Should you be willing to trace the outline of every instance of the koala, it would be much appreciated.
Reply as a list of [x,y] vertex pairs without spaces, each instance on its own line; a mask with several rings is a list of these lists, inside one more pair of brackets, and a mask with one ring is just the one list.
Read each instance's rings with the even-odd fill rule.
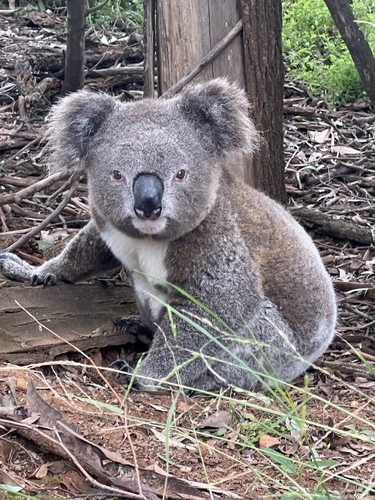
[[308,368],[327,348],[333,337],[336,318],[336,305],[332,284],[314,244],[305,231],[280,204],[244,183],[235,170],[235,164],[243,154],[251,155],[259,145],[258,135],[248,115],[249,105],[244,92],[236,85],[223,78],[189,86],[181,94],[169,99],[146,99],[138,102],[120,103],[111,96],[80,91],[62,99],[52,110],[47,132],[51,154],[51,169],[58,170],[73,166],[87,173],[92,220],[78,234],[60,255],[36,268],[10,253],[0,254],[0,266],[7,277],[37,284],[52,285],[59,281],[73,283],[122,266],[126,269],[133,285],[140,316],[121,320],[121,327],[152,336],[151,348],[134,369],[121,359],[113,365],[121,371],[120,380],[144,391],[157,391],[170,384],[190,390],[215,391],[223,387],[234,386],[250,391],[259,382],[268,385],[282,381],[291,382]]

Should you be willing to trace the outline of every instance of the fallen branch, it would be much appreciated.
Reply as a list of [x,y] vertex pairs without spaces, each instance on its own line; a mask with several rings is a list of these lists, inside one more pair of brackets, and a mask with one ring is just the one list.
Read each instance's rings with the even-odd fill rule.
[[14,193],[6,194],[0,196],[0,206],[11,203],[17,203],[24,199],[29,197],[42,190],[51,186],[55,183],[68,177],[72,175],[73,170],[65,170],[51,175],[24,188]]
[[338,281],[334,281],[334,285],[336,289],[344,292],[357,291],[363,291],[365,298],[370,299],[375,299],[375,288],[372,284],[368,283],[352,282]]
[[[103,468],[99,450],[87,440],[81,440],[70,422],[65,421],[61,413],[53,408],[40,398],[32,382],[28,382],[27,389],[27,413],[29,417],[40,415],[36,424],[30,424],[24,421],[0,419],[3,426],[17,429],[20,434],[44,448],[66,459],[70,459],[87,480],[96,487],[118,494],[125,498],[157,500],[157,496],[147,487],[143,487],[143,494],[137,493],[137,485],[134,480],[116,480],[116,487],[111,486],[112,480]],[[73,431],[73,435],[68,431],[69,427]],[[117,460],[122,460],[118,454]],[[96,476],[101,482],[92,477]],[[127,461],[122,465],[128,465]]]
[[363,245],[372,245],[375,241],[374,235],[369,227],[361,227],[353,223],[348,222],[335,215],[326,214],[314,209],[299,208],[297,209],[292,209],[291,212],[293,216],[300,220],[303,225],[309,227],[315,226],[319,231],[336,238],[346,240],[354,241]]
[[85,73],[85,76],[93,76],[98,75],[103,77],[122,76],[126,76],[139,75],[143,77],[144,69],[143,64],[138,66],[129,66],[114,68],[99,69],[89,70]]
[[[188,482],[169,475],[165,476],[154,470],[139,469],[139,483],[128,475],[133,476],[135,471],[133,464],[123,458],[119,452],[109,450],[94,443],[79,433],[79,429],[72,423],[64,419],[63,414],[51,406],[40,397],[33,383],[29,381],[27,385],[27,403],[24,407],[17,405],[14,386],[14,381],[8,387],[13,386],[11,397],[4,398],[2,410],[4,415],[9,411],[9,418],[0,418],[0,423],[3,428],[12,429],[33,442],[38,446],[66,459],[70,459],[84,477],[94,486],[100,490],[105,490],[116,494],[123,498],[130,498],[142,500],[157,500],[163,493],[171,500],[208,500],[213,497],[200,489],[209,489],[225,494],[229,492],[202,483],[195,483],[191,486]],[[117,474],[113,477],[113,471],[120,467],[130,474],[124,476]],[[235,494],[233,498],[241,498]]]
[[[117,282],[101,280],[93,283],[70,284],[57,284],[52,290],[40,286],[36,287],[8,281],[0,275],[1,298],[0,303],[0,336],[3,342],[0,354],[0,362],[6,361],[20,365],[51,362],[70,352],[85,351],[128,344],[129,350],[146,350],[145,345],[141,345],[129,332],[120,332],[116,330],[111,319],[134,314],[136,310],[133,293],[130,287]],[[40,320],[42,327],[25,311],[32,311]]]
[[0,253],[7,252],[11,252],[18,248],[27,241],[33,237],[46,227],[47,225],[59,215],[69,202],[78,186],[79,182],[79,175],[74,174],[71,187],[63,200],[53,212],[48,216],[37,226],[36,226],[14,243],[5,249],[0,252]]

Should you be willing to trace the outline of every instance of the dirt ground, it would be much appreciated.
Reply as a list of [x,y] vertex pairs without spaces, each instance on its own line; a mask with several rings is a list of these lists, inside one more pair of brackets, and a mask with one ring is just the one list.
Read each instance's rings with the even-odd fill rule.
[[[206,498],[375,498],[375,420],[375,296],[374,277],[375,251],[373,246],[375,173],[375,117],[365,102],[357,102],[340,111],[333,110],[323,100],[308,95],[300,85],[288,81],[285,86],[285,140],[286,182],[289,207],[314,238],[336,287],[339,315],[336,338],[317,366],[285,390],[284,396],[258,393],[223,394],[216,397],[189,397],[180,393],[157,395],[130,393],[116,381],[110,372],[103,370],[105,381],[83,356],[63,358],[42,366],[24,367],[4,363],[0,368],[0,393],[4,399],[0,409],[0,483],[21,489],[40,498],[159,498],[165,490],[167,498],[185,499]],[[53,15],[33,13],[16,18],[0,17],[0,153],[0,198],[30,186],[45,175],[41,138],[44,118],[61,89],[61,21]],[[35,193],[0,205],[0,250],[14,243],[27,230],[40,224],[60,202],[68,187],[61,182]],[[17,249],[21,256],[37,263],[48,256],[47,244],[51,233],[56,238],[74,233],[88,221],[86,185],[81,181],[73,199],[44,230]],[[94,66],[111,54],[123,65],[140,63],[139,39],[131,34],[108,47],[97,34],[90,34],[87,44]],[[128,98],[138,97],[142,84],[137,75],[133,80],[93,73],[85,79],[87,87],[124,94]],[[69,446],[56,440],[50,426],[52,419],[75,425]],[[119,347],[87,352],[96,366],[106,367],[118,356]],[[304,424],[303,432],[293,427],[297,414]],[[33,423],[40,414],[46,419],[36,430]],[[145,489],[144,496],[136,494],[139,480]],[[33,386],[47,405],[43,406],[33,392]],[[313,454],[319,463],[307,466]],[[122,493],[127,482],[129,497]],[[185,481],[174,482],[166,474]],[[102,461],[95,465],[98,455]]]

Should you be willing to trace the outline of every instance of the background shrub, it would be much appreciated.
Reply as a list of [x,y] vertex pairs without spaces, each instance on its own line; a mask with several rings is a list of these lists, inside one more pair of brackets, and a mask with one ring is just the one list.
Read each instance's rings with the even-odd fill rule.
[[[364,95],[362,83],[347,48],[334,24],[324,0],[283,0],[283,48],[287,70],[291,77],[303,80],[312,93],[325,94],[329,102],[336,106],[341,106]],[[375,47],[375,3],[371,0],[354,0],[350,2],[357,21],[374,51]]]

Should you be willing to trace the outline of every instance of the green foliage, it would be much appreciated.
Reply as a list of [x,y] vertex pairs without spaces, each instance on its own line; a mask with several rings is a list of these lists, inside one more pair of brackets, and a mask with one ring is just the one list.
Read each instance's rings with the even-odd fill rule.
[[[312,93],[326,94],[328,100],[331,104],[339,106],[363,96],[364,92],[360,78],[344,42],[335,26],[324,0],[283,0],[283,49],[289,73],[293,77],[303,80]],[[352,0],[351,5],[356,19],[361,29],[365,35],[373,51],[375,47],[375,5],[373,0]]]
[[[109,0],[109,2],[101,9],[89,16],[89,23],[96,27],[101,27],[108,28],[116,25],[123,26],[128,26],[129,22],[138,28],[142,29],[143,21],[143,0]],[[97,0],[88,0],[88,7],[94,7],[101,2]]]

